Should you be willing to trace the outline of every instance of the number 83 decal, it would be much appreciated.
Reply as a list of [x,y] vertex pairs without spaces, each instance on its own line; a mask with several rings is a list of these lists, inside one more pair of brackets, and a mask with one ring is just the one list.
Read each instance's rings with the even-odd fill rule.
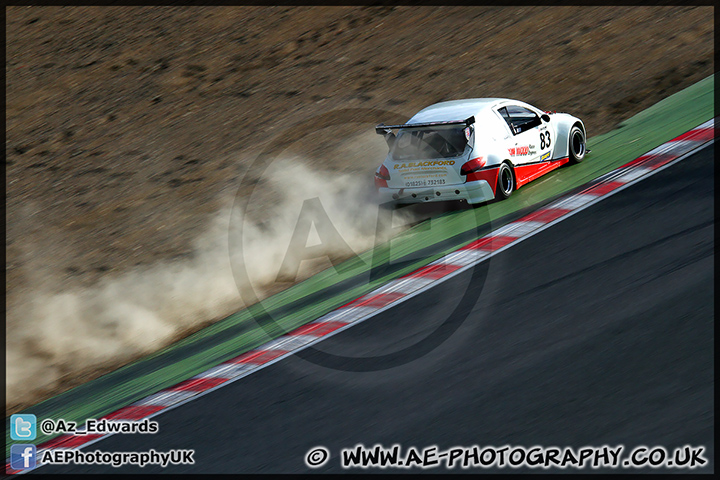
[[550,147],[551,143],[550,133],[551,132],[547,131],[545,132],[541,132],[540,135],[540,149],[543,150]]

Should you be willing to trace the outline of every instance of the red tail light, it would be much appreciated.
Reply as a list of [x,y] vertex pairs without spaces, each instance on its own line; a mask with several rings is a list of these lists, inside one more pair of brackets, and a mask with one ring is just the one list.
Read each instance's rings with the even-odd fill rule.
[[390,180],[389,170],[382,164],[379,169],[375,174],[375,180],[374,178],[376,188],[387,187],[387,180]]
[[461,168],[461,175],[467,175],[470,173],[477,171],[481,169],[485,166],[486,162],[482,157],[477,157],[479,158],[472,159],[464,164]]
[[375,176],[380,179],[385,180],[390,180],[389,170],[384,166],[386,165],[381,165],[378,172],[375,173]]

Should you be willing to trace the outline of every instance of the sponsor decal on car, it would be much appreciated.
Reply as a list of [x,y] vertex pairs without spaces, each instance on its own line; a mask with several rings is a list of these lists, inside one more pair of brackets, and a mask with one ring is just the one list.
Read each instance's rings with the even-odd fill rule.
[[395,164],[393,168],[396,169],[402,169],[422,167],[445,166],[451,166],[455,164],[455,161],[451,160],[443,161],[439,161],[435,161],[415,162]]
[[540,161],[543,161],[549,158],[551,152],[547,151],[549,152],[547,152],[541,156]]
[[521,147],[517,147],[509,148],[509,154],[512,156],[523,156],[531,154],[530,150],[530,146],[523,146]]
[[423,179],[421,180],[416,180],[406,181],[405,184],[406,187],[429,186],[443,185],[447,182],[443,179]]
[[437,185],[444,185],[446,182],[447,172],[410,172],[403,174],[403,179],[406,187],[426,186]]

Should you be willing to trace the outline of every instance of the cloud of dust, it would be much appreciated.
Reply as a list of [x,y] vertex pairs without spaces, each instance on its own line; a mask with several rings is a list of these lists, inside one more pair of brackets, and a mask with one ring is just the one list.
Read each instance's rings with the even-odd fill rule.
[[[62,382],[99,367],[113,368],[136,357],[156,350],[177,339],[183,332],[232,313],[242,306],[230,261],[244,261],[254,290],[261,297],[279,289],[275,281],[291,240],[304,200],[318,198],[334,227],[356,254],[373,247],[376,240],[378,205],[372,193],[372,168],[369,175],[341,174],[312,168],[300,158],[287,158],[274,162],[263,175],[263,179],[253,191],[245,218],[242,212],[232,210],[230,201],[209,224],[209,228],[195,243],[194,254],[187,260],[161,262],[104,279],[90,288],[74,289],[51,294],[37,291],[27,296],[16,310],[8,313],[7,334],[7,406],[27,404],[62,389]],[[297,281],[332,265],[327,257],[302,262]],[[237,223],[242,222],[242,252],[229,252],[229,245],[238,245],[230,236],[238,234]],[[312,229],[306,246],[321,243]],[[331,251],[338,246],[326,245]]]

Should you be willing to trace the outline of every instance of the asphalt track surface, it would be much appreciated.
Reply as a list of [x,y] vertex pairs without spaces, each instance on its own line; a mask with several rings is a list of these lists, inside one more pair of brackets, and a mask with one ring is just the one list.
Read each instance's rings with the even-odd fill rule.
[[[664,446],[669,450],[686,445],[705,446],[706,467],[691,472],[714,472],[714,328],[714,150],[711,146],[479,264],[488,271],[472,283],[472,269],[317,345],[319,350],[351,357],[374,357],[398,350],[426,336],[444,321],[462,323],[452,336],[429,353],[403,366],[369,372],[355,372],[350,357],[330,368],[313,364],[313,355],[292,356],[218,390],[154,418],[161,426],[155,435],[116,435],[83,449],[107,452],[182,449],[195,449],[195,465],[174,467],[44,466],[36,473],[144,472],[268,473],[273,472],[342,472],[338,452],[359,443],[424,447],[436,444],[440,449],[470,445],[569,446]],[[316,471],[306,468],[303,455],[320,444],[333,454],[328,463]],[[514,473],[524,471],[505,467],[497,472]],[[474,302],[459,301],[469,291]],[[401,472],[406,470],[357,470],[353,471]],[[627,472],[660,472],[646,468]]]

